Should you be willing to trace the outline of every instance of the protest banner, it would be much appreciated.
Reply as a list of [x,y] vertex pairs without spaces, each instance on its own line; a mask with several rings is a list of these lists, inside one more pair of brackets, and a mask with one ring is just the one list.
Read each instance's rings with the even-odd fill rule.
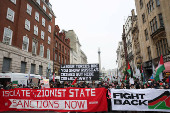
[[41,82],[39,83],[41,83],[45,84],[41,87],[45,88],[49,88],[49,79],[44,79],[39,81]]
[[12,88],[18,88],[18,81],[13,81],[12,84]]
[[36,78],[32,78],[32,83],[36,86],[38,86],[38,80],[40,79]]
[[21,84],[27,86],[27,79],[18,79],[18,84]]
[[71,81],[75,80],[76,77],[77,79],[77,81],[88,81],[95,80],[99,80],[99,64],[74,64],[76,65],[72,64],[70,65],[61,65],[60,68],[61,75],[60,76],[60,81]]
[[1,100],[0,107],[0,112],[9,111],[46,111],[67,112],[71,111],[72,112],[94,112],[107,111],[107,107],[106,90],[105,88],[56,88],[38,89],[18,88],[14,88],[16,89],[8,90],[0,90],[0,96]]
[[122,90],[115,89],[111,89],[111,94],[112,110],[125,111],[155,111],[170,112],[170,91],[168,88],[167,90],[163,89],[120,89]]

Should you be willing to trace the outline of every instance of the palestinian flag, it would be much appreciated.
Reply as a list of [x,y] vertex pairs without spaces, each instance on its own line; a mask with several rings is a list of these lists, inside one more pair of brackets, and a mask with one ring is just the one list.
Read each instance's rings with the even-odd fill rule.
[[131,71],[130,66],[128,61],[128,66],[127,71],[129,74],[130,75],[131,75]]
[[125,83],[127,80],[127,75],[125,75]]
[[152,100],[148,101],[148,108],[151,109],[165,109],[170,110],[170,100],[169,102],[170,98],[170,92],[169,91],[165,91],[165,92],[161,94],[161,95],[157,97]]
[[160,60],[156,73],[155,80],[158,81],[162,81],[163,77],[163,73],[162,73],[165,69],[163,60],[163,56],[161,54]]

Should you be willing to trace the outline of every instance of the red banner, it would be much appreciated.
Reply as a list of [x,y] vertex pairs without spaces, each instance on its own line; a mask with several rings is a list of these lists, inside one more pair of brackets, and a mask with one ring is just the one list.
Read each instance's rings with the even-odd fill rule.
[[68,111],[75,112],[94,112],[107,111],[107,107],[106,90],[105,88],[58,88],[38,89],[18,88],[14,88],[16,89],[6,90],[0,90],[0,100],[1,98],[0,105],[0,112],[5,111],[47,111],[68,112]]

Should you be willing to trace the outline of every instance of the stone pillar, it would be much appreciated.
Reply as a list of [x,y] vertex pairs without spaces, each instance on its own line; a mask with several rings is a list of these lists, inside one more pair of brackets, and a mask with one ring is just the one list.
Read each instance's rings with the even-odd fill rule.
[[100,53],[100,47],[98,50],[98,54],[99,66],[99,73],[101,73],[101,60],[100,55],[101,51]]

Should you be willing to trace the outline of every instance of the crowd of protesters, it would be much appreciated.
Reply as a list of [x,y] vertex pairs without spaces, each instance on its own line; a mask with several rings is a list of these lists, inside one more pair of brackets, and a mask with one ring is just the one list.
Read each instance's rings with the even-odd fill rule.
[[[93,81],[90,83],[86,83],[85,81],[81,82],[81,81],[77,83],[73,83],[75,84],[73,86],[71,81],[67,82],[50,82],[49,87],[52,88],[66,88],[70,87],[81,88],[103,88],[103,87],[107,89],[106,98],[107,98],[108,106],[108,112],[111,112],[111,98],[109,94],[110,93],[110,89],[114,88],[115,89],[149,89],[147,88],[154,89],[168,89],[170,88],[168,84],[169,83],[158,81],[149,81],[145,83],[144,83],[140,81],[138,80],[140,79],[135,79],[134,82],[134,84],[130,84],[130,82],[128,81],[124,81],[120,83],[122,84],[117,84],[119,83],[115,81],[115,82],[110,83],[107,81],[102,81],[98,83],[95,83],[95,81]],[[22,84],[18,84],[18,88],[24,88],[41,89],[43,84],[44,83],[38,83],[38,85],[37,86],[33,85],[35,84],[29,83],[27,86],[23,84],[22,86]],[[12,89],[12,83],[8,83],[5,88],[4,86],[3,88],[3,86],[0,82],[0,89],[5,89],[7,90]]]

